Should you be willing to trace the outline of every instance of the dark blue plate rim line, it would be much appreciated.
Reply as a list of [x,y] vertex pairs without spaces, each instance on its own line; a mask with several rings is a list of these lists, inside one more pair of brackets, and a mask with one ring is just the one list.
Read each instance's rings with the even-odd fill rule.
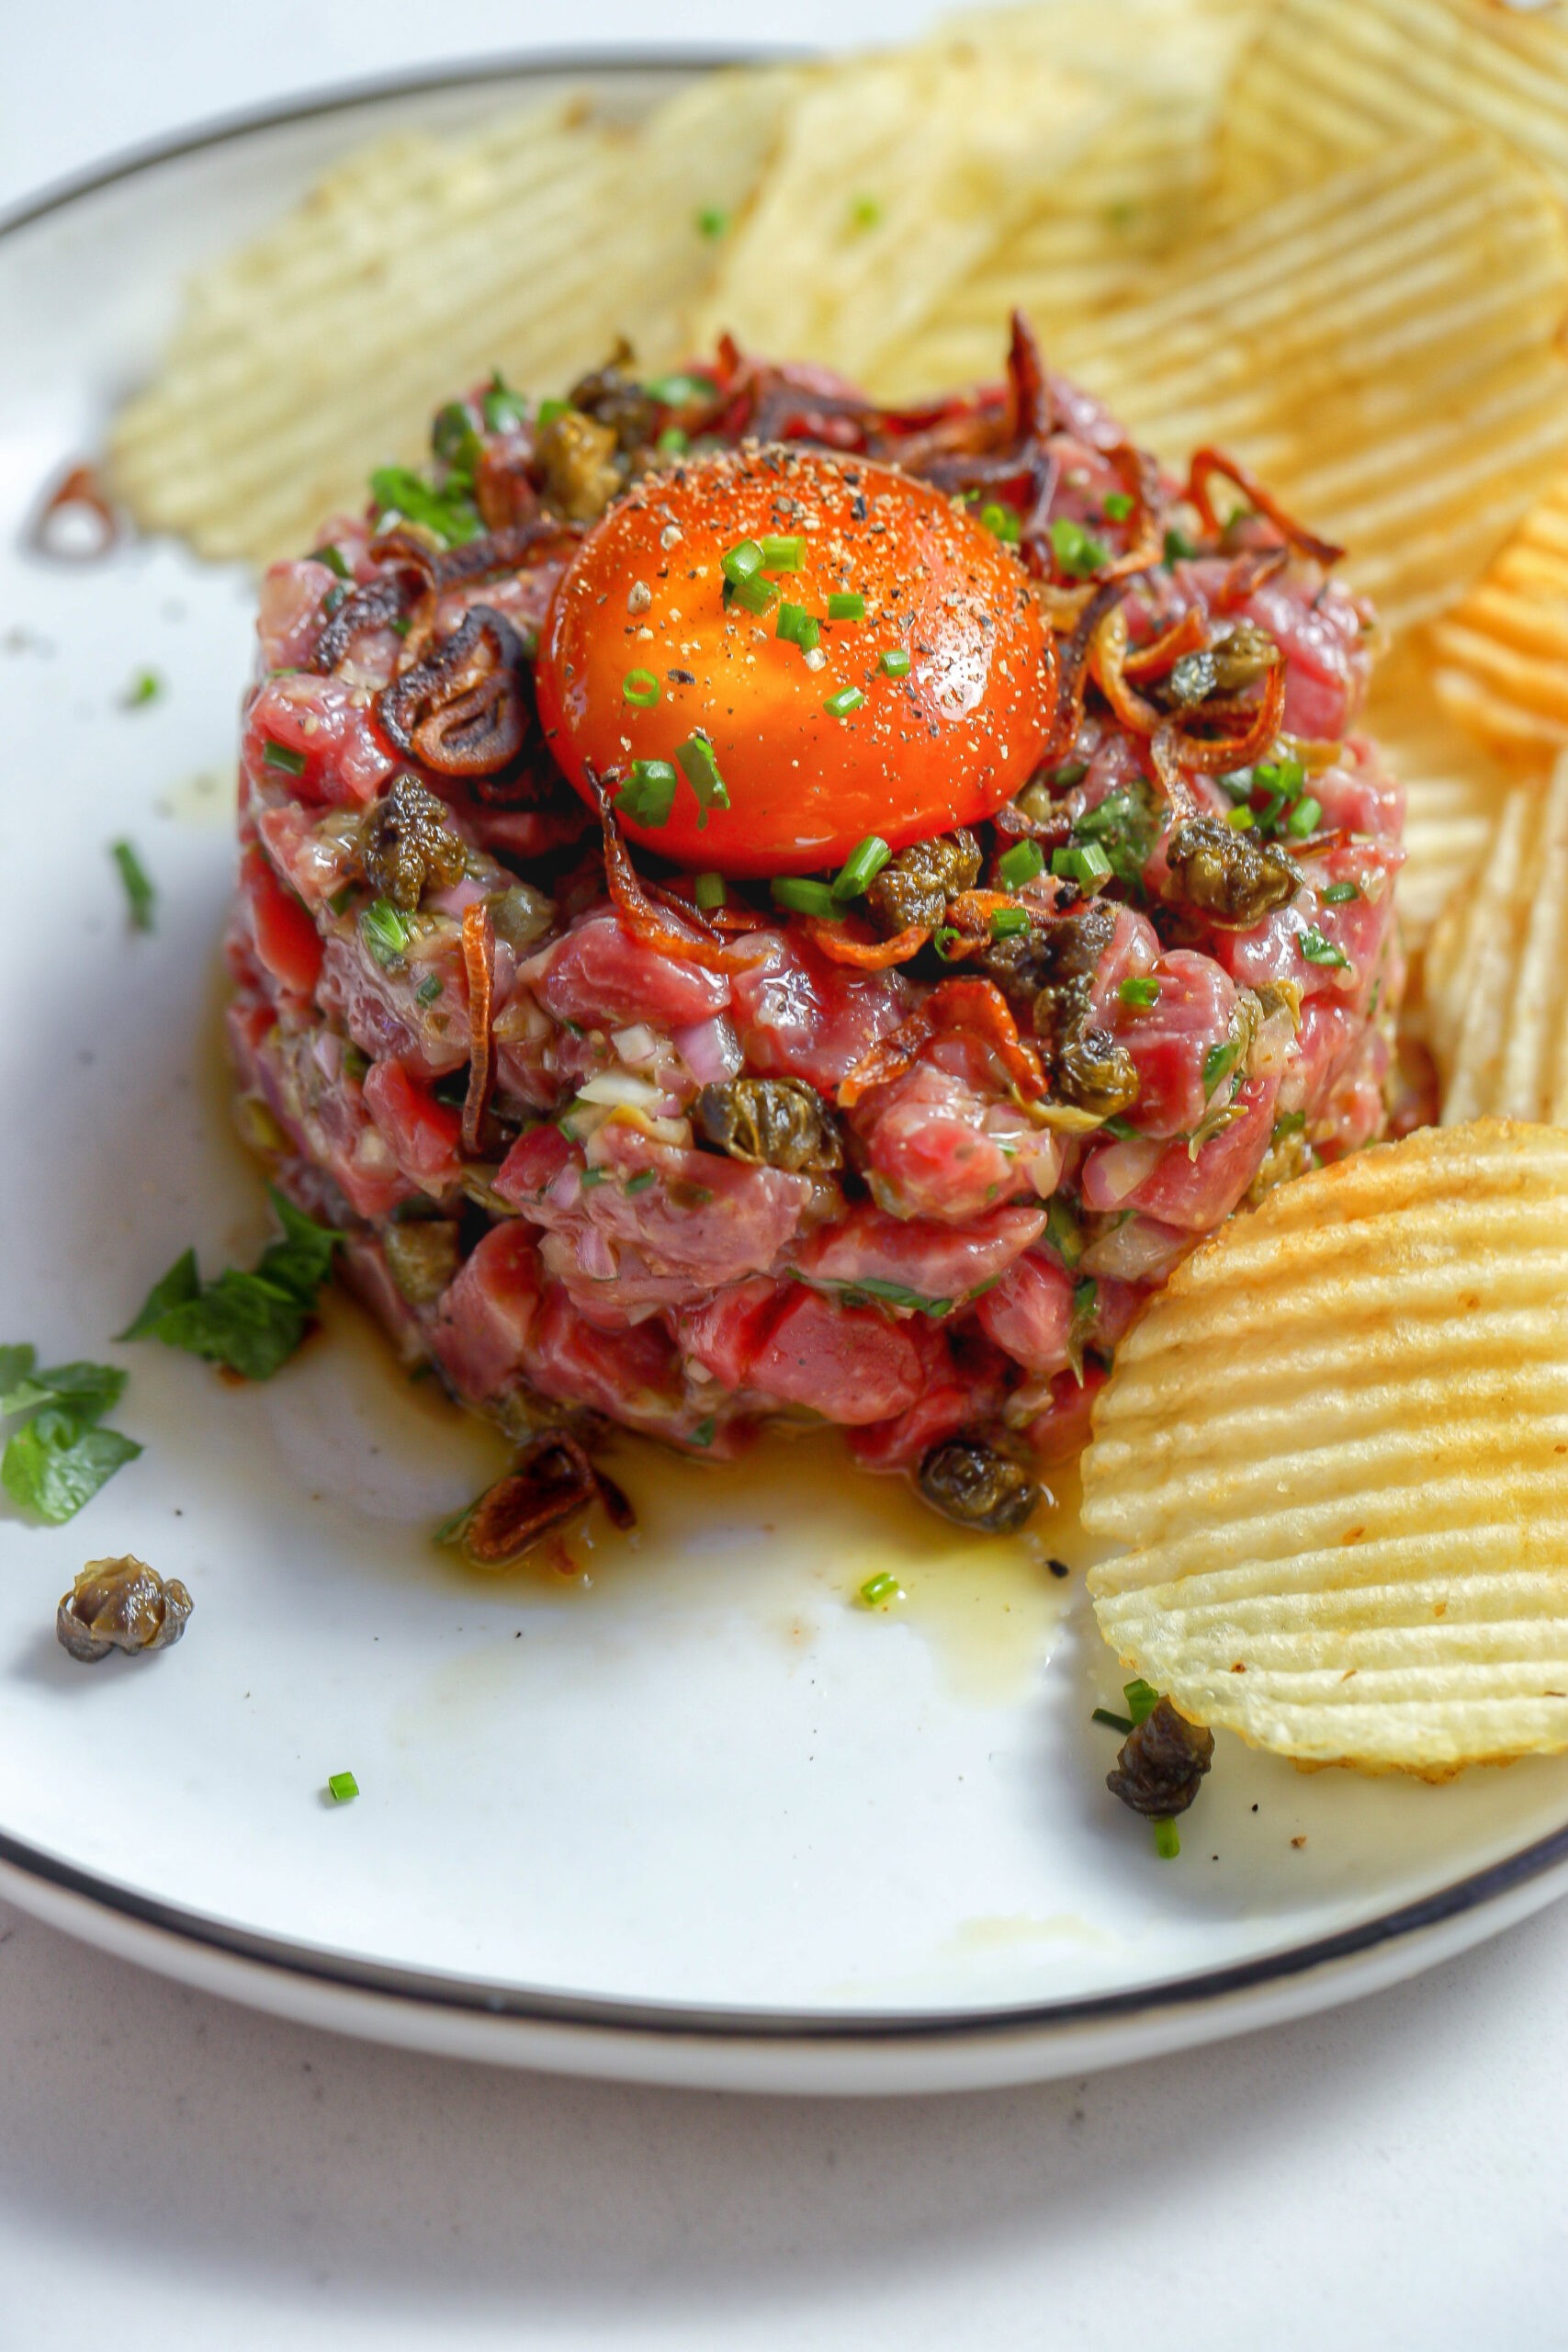
[[[774,2043],[933,2041],[1065,2030],[1219,2001],[1290,1980],[1371,1951],[1483,1906],[1568,1861],[1568,1824],[1547,1837],[1458,1882],[1361,1924],[1281,1951],[1156,1985],[1058,2002],[953,2012],[810,2013],[644,2003],[480,1984],[318,1951],[161,1902],[0,1831],[0,1864],[148,1928],[212,1951],[339,1990],[374,1994],[428,2007],[612,2033]],[[355,82],[299,99],[223,116],[163,141],[133,149],[86,173],[71,176],[0,215],[2,239],[128,179],[205,150],[313,118],[491,80],[704,72],[792,51],[655,50],[513,54]]]

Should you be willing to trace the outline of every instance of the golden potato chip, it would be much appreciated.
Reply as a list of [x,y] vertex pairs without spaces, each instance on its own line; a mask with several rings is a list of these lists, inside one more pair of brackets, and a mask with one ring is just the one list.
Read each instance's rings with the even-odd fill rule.
[[1467,1764],[1568,1747],[1568,1133],[1486,1121],[1414,1136],[1283,1185],[1190,1257],[1122,1342],[1083,1463],[1085,1526],[1130,1548],[1089,1576],[1100,1631],[1120,1657],[1193,1718],[1300,1760],[1445,1776]]
[[[691,342],[700,349],[728,330],[743,346],[829,364],[858,381],[874,382],[880,355],[916,329],[933,305],[1073,168],[1092,133],[1110,119],[1113,103],[1047,54],[951,34],[908,50],[850,60],[810,77],[783,122],[777,150],[745,218],[723,246],[716,273],[691,313]],[[993,322],[993,370],[1006,318]]]
[[1505,756],[1529,761],[1568,744],[1568,474],[1559,476],[1468,595],[1432,627],[1428,637],[1437,661],[1436,689],[1445,709]]
[[1465,124],[1488,129],[1515,155],[1537,163],[1568,196],[1568,29],[1559,10],[1526,12],[1488,0],[1276,0],[1263,17],[1260,35],[1240,68],[1226,112],[1223,168],[1230,202],[1245,206],[1320,175],[1350,158],[1373,155],[1414,133],[1438,134]]
[[1172,465],[1201,443],[1217,441],[1253,468],[1313,527],[1349,546],[1348,577],[1373,597],[1394,629],[1438,612],[1483,567],[1568,449],[1568,367],[1555,340],[1568,305],[1568,235],[1562,211],[1538,175],[1479,135],[1390,149],[1218,231],[1162,266],[1135,300],[1057,333],[1053,356]]
[[1442,1118],[1446,1125],[1490,1114],[1568,1125],[1568,763],[1562,759],[1548,786],[1523,785],[1507,797],[1490,857],[1459,885],[1429,940],[1426,960],[1426,1032],[1443,1082]]
[[976,13],[963,19],[965,32],[977,42],[1010,44],[1026,71],[1064,66],[1116,97],[1111,115],[1028,219],[945,293],[916,332],[876,361],[872,387],[889,399],[918,399],[936,387],[967,383],[997,373],[998,325],[1015,307],[1025,311],[1048,349],[1063,324],[1108,310],[1140,284],[1151,258],[1168,251],[1191,228],[1211,180],[1226,85],[1260,11],[1252,0],[1127,0],[1111,11],[1093,0],[1061,0],[1055,6]]
[[679,356],[678,313],[715,261],[698,213],[743,203],[798,77],[793,69],[707,75],[663,104],[635,134],[593,122],[581,100],[560,99],[460,137],[400,134],[354,153],[275,229],[197,278],[160,379],[124,411],[111,439],[114,483],[143,527],[181,532],[207,555],[267,557],[300,549],[334,508],[361,506],[372,466],[420,458],[431,411],[497,366],[518,385],[558,390],[602,358],[623,331],[655,365]]
[[1365,720],[1406,794],[1404,843],[1407,859],[1398,877],[1398,900],[1402,933],[1407,945],[1420,945],[1461,878],[1472,873],[1484,857],[1516,776],[1450,717],[1438,700],[1431,670],[1416,646],[1404,646],[1376,669]]

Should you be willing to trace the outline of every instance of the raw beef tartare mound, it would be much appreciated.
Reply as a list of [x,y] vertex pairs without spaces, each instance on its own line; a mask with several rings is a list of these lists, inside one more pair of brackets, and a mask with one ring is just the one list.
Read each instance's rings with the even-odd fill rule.
[[643,383],[626,356],[536,407],[496,379],[437,416],[430,468],[376,474],[371,508],[265,581],[259,677],[244,716],[231,1036],[248,1131],[299,1204],[344,1228],[348,1271],[406,1354],[520,1438],[553,1429],[574,1460],[604,1420],[723,1457],[773,1419],[838,1422],[867,1468],[911,1473],[937,1506],[977,1526],[1015,1526],[1034,1499],[1033,1471],[1082,1443],[1094,1389],[1139,1303],[1206,1234],[1270,1184],[1379,1135],[1401,971],[1393,912],[1402,798],[1356,722],[1369,673],[1369,612],[1330,578],[1337,552],[1295,525],[1235,465],[1204,450],[1178,486],[1088,396],[1049,372],[1016,322],[1006,383],[890,413],[818,370],[752,362],[727,345],[712,365]]

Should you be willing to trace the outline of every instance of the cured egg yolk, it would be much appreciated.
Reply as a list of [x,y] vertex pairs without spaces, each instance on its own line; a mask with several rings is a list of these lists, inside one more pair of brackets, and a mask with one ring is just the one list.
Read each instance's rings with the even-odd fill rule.
[[679,864],[745,876],[807,872],[839,864],[865,834],[879,834],[894,848],[990,816],[1021,787],[1042,753],[1053,714],[1054,681],[1043,617],[1022,564],[976,520],[931,486],[872,461],[781,446],[704,456],[641,481],[586,536],[558,583],[545,625],[536,673],[539,716],[556,759],[584,797],[593,800],[590,772],[606,784],[628,836]]

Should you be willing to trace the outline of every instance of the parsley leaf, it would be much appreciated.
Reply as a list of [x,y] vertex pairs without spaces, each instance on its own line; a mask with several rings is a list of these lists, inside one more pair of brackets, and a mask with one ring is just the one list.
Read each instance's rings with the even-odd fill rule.
[[254,1272],[227,1268],[212,1283],[202,1284],[194,1250],[187,1250],[154,1286],[123,1339],[152,1338],[225,1365],[250,1380],[269,1378],[299,1347],[320,1290],[329,1276],[339,1235],[299,1211],[273,1186],[268,1193],[285,1237],[269,1244]]
[[141,1446],[118,1432],[96,1426],[85,1426],[68,1411],[48,1407],[11,1436],[0,1463],[0,1481],[14,1500],[53,1525],[73,1517],[121,1465],[141,1454]]
[[0,1482],[15,1501],[51,1523],[62,1523],[85,1503],[118,1468],[141,1453],[139,1443],[96,1425],[124,1392],[127,1375],[118,1368],[78,1360],[44,1371],[36,1370],[36,1351],[28,1345],[0,1348],[0,1414],[33,1416],[12,1434],[0,1459]]

